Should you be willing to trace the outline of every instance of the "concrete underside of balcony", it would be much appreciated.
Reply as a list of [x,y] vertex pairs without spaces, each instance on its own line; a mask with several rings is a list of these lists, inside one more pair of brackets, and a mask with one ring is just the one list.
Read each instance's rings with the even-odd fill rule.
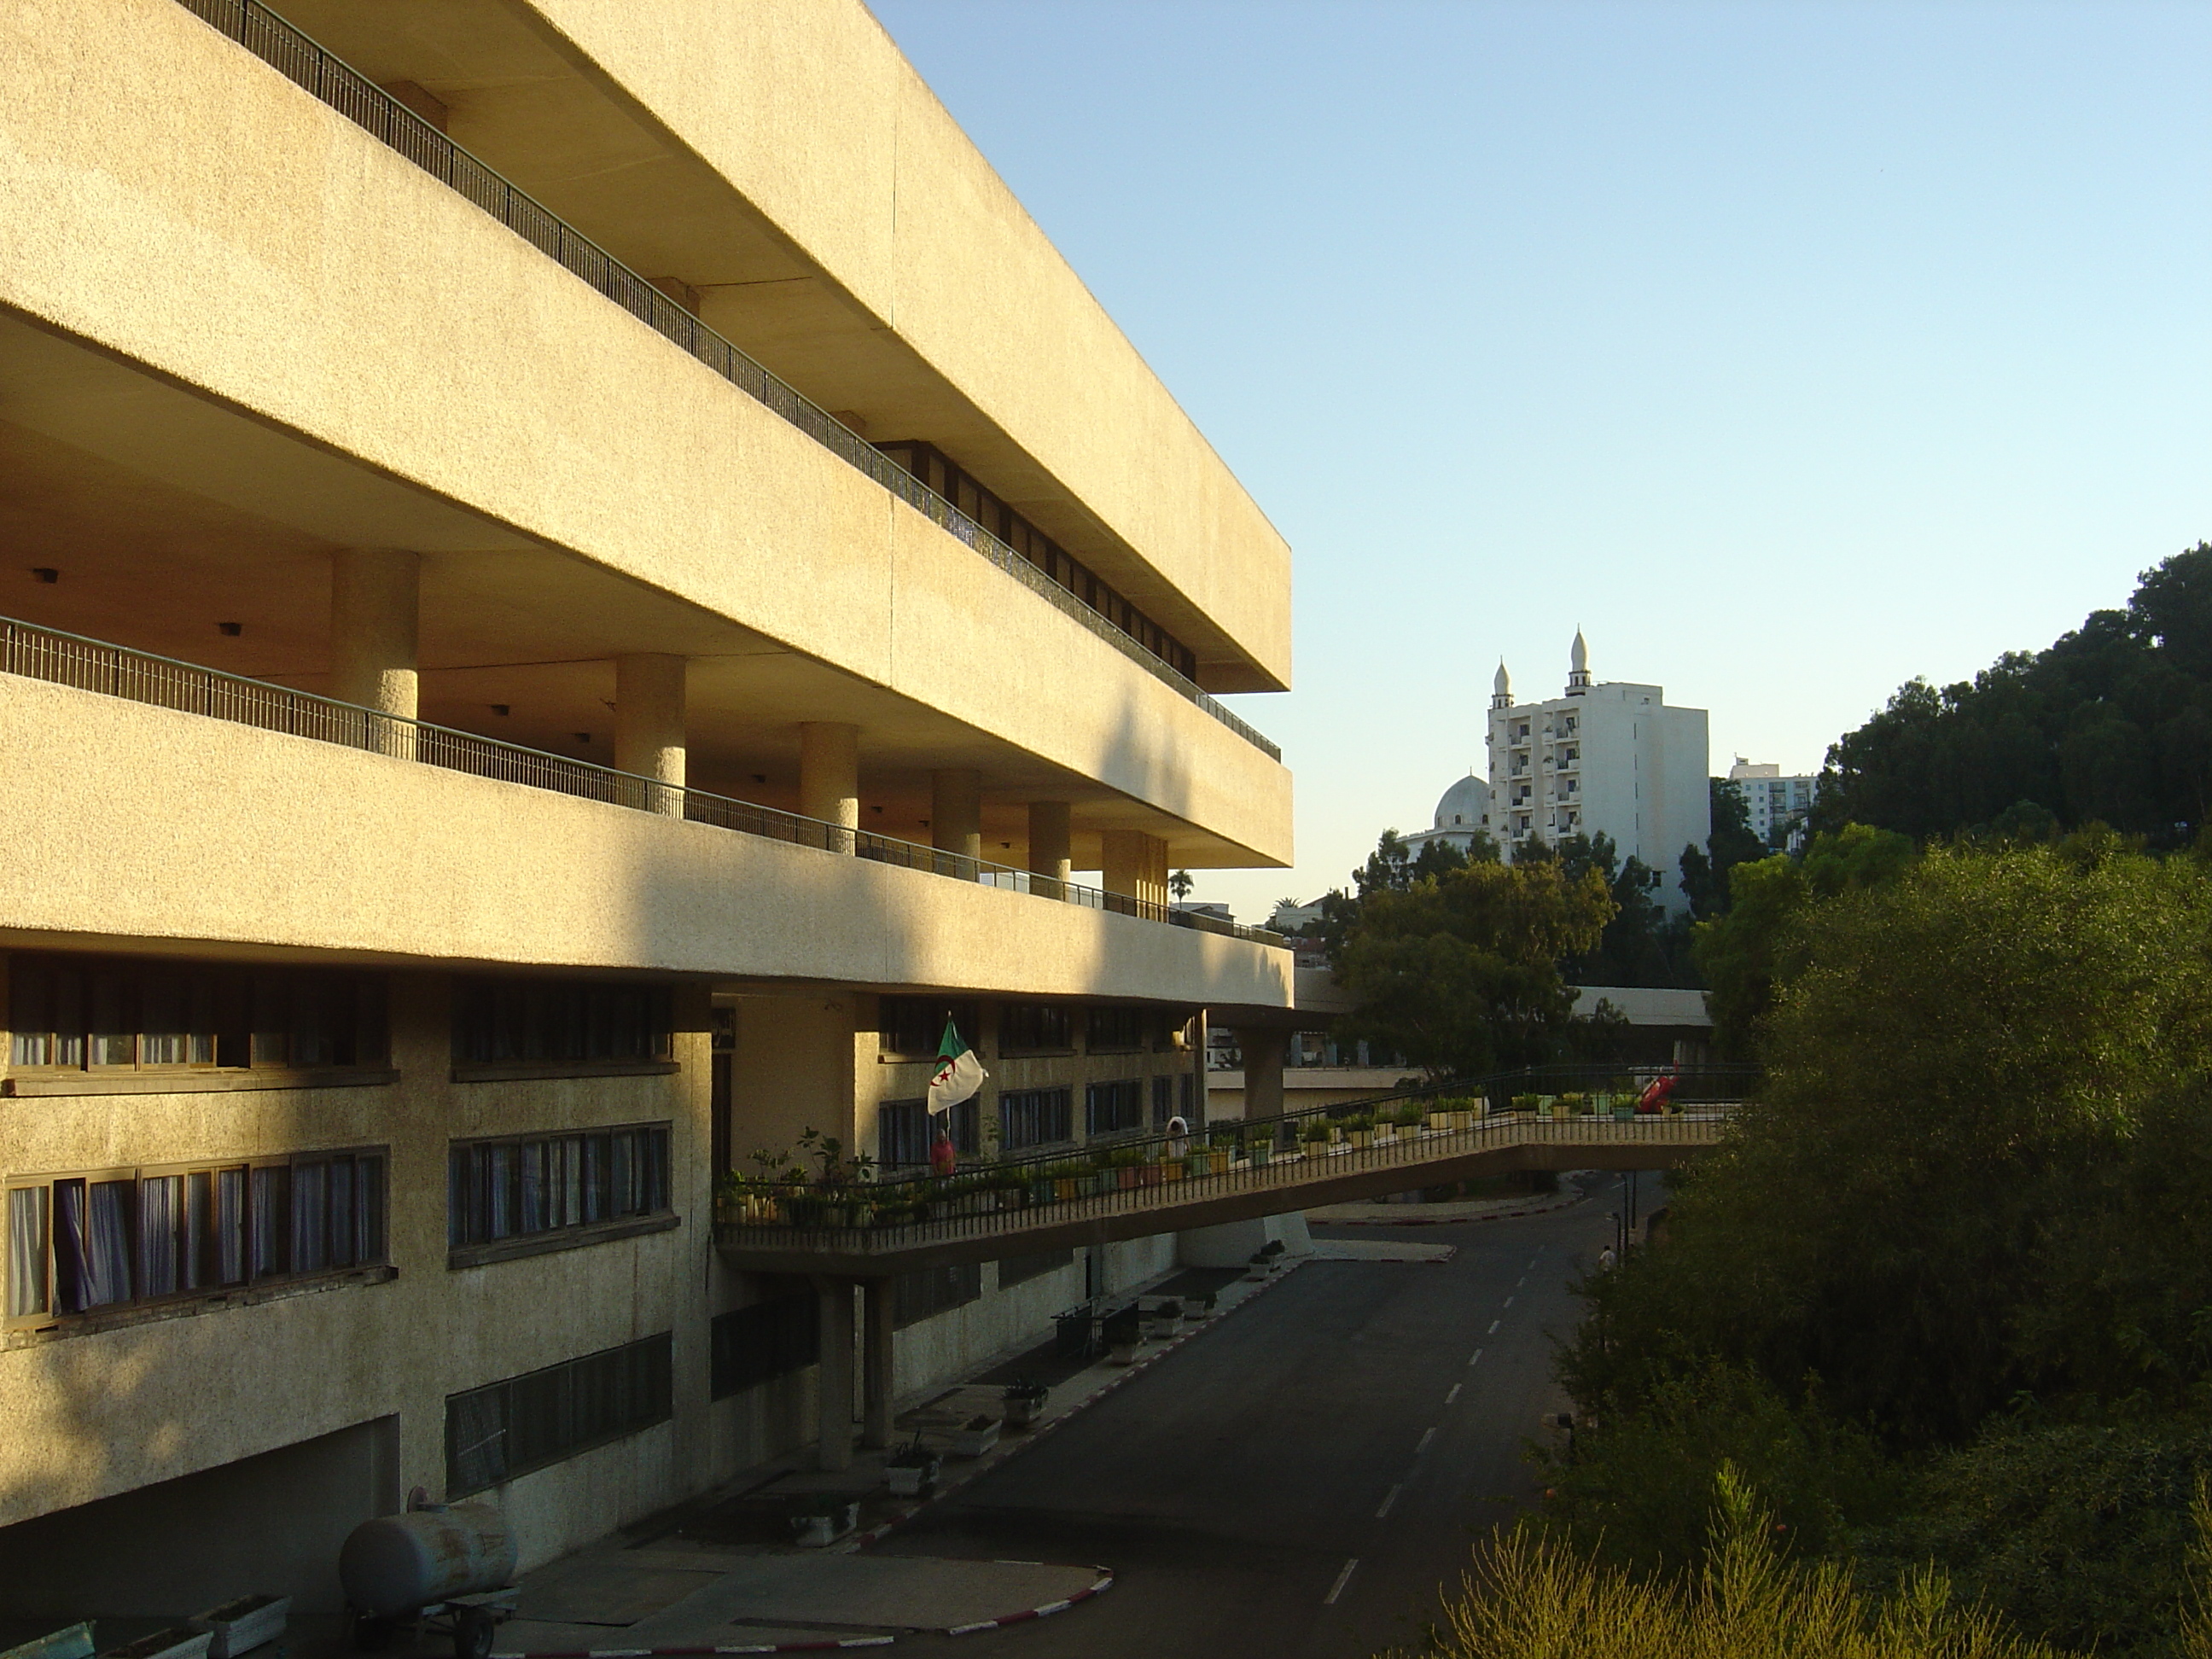
[[[0,531],[21,551],[15,577],[0,580],[0,613],[312,690],[326,688],[331,554],[363,545],[422,555],[422,705],[427,718],[605,763],[615,656],[651,651],[691,659],[691,780],[775,806],[795,807],[800,721],[859,726],[867,828],[923,840],[932,770],[980,773],[987,852],[1022,862],[1027,800],[1071,801],[1082,861],[1100,830],[1137,830],[1165,840],[1171,867],[1288,863],[1291,854],[1289,773],[1177,690],[387,147],[168,0],[133,0],[119,13],[0,23],[9,94],[0,120]],[[1285,584],[1263,565],[1251,577],[1280,598]]]
[[735,982],[1109,997],[1178,1005],[1291,1006],[1291,957],[1285,951],[939,876],[8,675],[0,675],[0,941],[21,946],[134,948],[228,956],[681,974]]
[[748,1271],[875,1279],[949,1263],[975,1261],[1189,1230],[1370,1198],[1430,1185],[1525,1170],[1653,1170],[1674,1168],[1719,1144],[1723,1119],[1692,1117],[1620,1123],[1591,1119],[1499,1122],[1423,1139],[1021,1209],[892,1229],[805,1231],[723,1224],[716,1227],[717,1248],[730,1266]]

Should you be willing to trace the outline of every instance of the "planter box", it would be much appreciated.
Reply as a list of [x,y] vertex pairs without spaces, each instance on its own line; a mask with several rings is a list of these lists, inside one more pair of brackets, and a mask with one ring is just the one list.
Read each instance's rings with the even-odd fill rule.
[[1632,1121],[1637,1115],[1634,1105],[1616,1107],[1613,1109],[1612,1115],[1616,1121]]
[[1368,1148],[1373,1142],[1373,1131],[1365,1129],[1356,1129],[1348,1132],[1349,1145],[1355,1150]]
[[1249,1147],[1248,1157],[1250,1166],[1255,1168],[1267,1166],[1272,1162],[1273,1156],[1273,1144],[1262,1143]]
[[194,1616],[187,1622],[192,1630],[209,1632],[212,1638],[208,1651],[208,1659],[231,1659],[269,1642],[285,1632],[291,1598],[264,1594],[240,1598]]
[[1116,1168],[1115,1174],[1118,1190],[1133,1190],[1139,1185],[1139,1170],[1137,1165],[1122,1165]]
[[1040,1397],[1015,1395],[1006,1398],[1003,1402],[1006,1429],[1011,1431],[1026,1431],[1031,1425],[1045,1402]]
[[1114,1364],[1126,1365],[1134,1363],[1140,1351],[1141,1341],[1133,1342],[1115,1342],[1110,1346],[1110,1357]]
[[939,1470],[939,1464],[934,1458],[921,1465],[888,1465],[885,1471],[887,1484],[891,1493],[897,1496],[917,1497],[923,1495],[933,1486]]
[[993,1419],[987,1427],[976,1429],[963,1427],[953,1431],[951,1451],[954,1455],[964,1458],[975,1458],[982,1455],[998,1444],[1002,1425],[1000,1419]]
[[180,1626],[159,1631],[128,1644],[110,1650],[101,1659],[204,1659],[213,1639],[210,1632],[195,1632]]
[[55,1631],[0,1652],[0,1659],[90,1659],[94,1650],[90,1622],[81,1622]]
[[857,1529],[859,1504],[851,1502],[828,1514],[793,1516],[789,1520],[795,1541],[801,1548],[823,1548]]

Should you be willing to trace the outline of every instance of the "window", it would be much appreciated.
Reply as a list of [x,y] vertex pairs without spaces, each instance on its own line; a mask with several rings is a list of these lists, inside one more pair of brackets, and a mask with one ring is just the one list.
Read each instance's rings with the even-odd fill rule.
[[1147,1031],[1156,1018],[1149,1009],[1125,1006],[1097,1006],[1088,1010],[1087,1046],[1091,1052],[1118,1052],[1139,1050],[1145,1046]]
[[305,969],[250,969],[225,965],[121,959],[17,956],[10,961],[10,1064],[23,1070],[80,1070],[105,1073],[383,1066],[388,1053],[383,977],[374,974]]
[[976,1004],[971,1001],[952,1001],[916,997],[885,997],[881,1000],[879,1030],[881,1051],[884,1054],[908,1058],[934,1057],[939,1052],[945,1024],[949,1019],[972,1045],[981,1031]]
[[666,1124],[626,1127],[550,1136],[456,1143],[449,1149],[449,1248],[459,1248],[669,1211],[670,1129]]
[[379,1149],[300,1154],[289,1158],[167,1170],[130,1170],[10,1182],[6,1193],[7,1316],[13,1321],[64,1316],[381,1263],[386,1261],[386,1153]]
[[454,1023],[454,1057],[460,1064],[499,1066],[617,1066],[667,1061],[672,1052],[672,1000],[670,988],[648,984],[548,980],[466,981],[459,990]]
[[1067,1087],[1001,1092],[999,1098],[1000,1146],[1004,1152],[1072,1141],[1072,1091]]
[[1197,1079],[1192,1073],[1181,1073],[1179,1079],[1180,1109],[1187,1122],[1194,1125],[1199,1121],[1195,1109],[1197,1089]]
[[1089,1085],[1086,1093],[1086,1127],[1088,1134],[1094,1136],[1142,1128],[1144,1108],[1141,1079]]
[[1001,1259],[998,1264],[998,1286],[1002,1291],[1073,1264],[1073,1251],[1070,1247],[1059,1249],[1026,1254]]
[[981,1262],[939,1266],[897,1276],[891,1280],[892,1319],[895,1328],[902,1328],[981,1299]]
[[1030,1052],[1068,1051],[1073,1047],[1071,1013],[1066,1006],[1039,1003],[1010,1003],[1001,1006],[999,1050],[1003,1054]]
[[665,1333],[447,1397],[447,1451],[448,1498],[475,1492],[671,1419],[672,1401],[672,1334]]
[[[883,1103],[878,1108],[878,1164],[885,1168],[927,1165],[935,1130],[928,1115],[926,1099]],[[966,1155],[979,1154],[981,1149],[980,1102],[974,1098],[952,1107],[946,1115],[946,1127],[957,1153]]]
[[820,1353],[819,1300],[812,1291],[799,1291],[714,1317],[710,1325],[710,1397],[718,1400],[818,1363]]
[[1164,1128],[1176,1114],[1175,1077],[1169,1075],[1158,1075],[1152,1079],[1152,1124],[1155,1128]]

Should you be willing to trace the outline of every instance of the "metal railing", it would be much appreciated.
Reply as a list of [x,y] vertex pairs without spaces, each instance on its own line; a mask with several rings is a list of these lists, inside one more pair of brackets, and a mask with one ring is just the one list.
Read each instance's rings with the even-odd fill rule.
[[[726,1177],[715,1205],[718,1238],[732,1248],[889,1253],[1140,1210],[1388,1170],[1403,1170],[1407,1188],[1419,1186],[1423,1166],[1496,1148],[1531,1144],[1708,1147],[1718,1139],[1720,1123],[1757,1087],[1758,1068],[1741,1066],[1552,1066],[1200,1128],[1182,1134],[1131,1133],[988,1162],[952,1176],[895,1174],[875,1180],[791,1180],[776,1174]],[[1584,1097],[1565,1111],[1546,1089],[1502,1091],[1518,1081],[1569,1079],[1616,1085],[1558,1091]],[[1668,1110],[1641,1113],[1635,1107],[1641,1091],[1662,1074],[1677,1079]],[[1531,1092],[1547,1103],[1516,1111],[1506,1103]],[[1379,1122],[1389,1108],[1404,1109],[1408,1122]]]
[[179,0],[180,4],[453,190],[744,392],[919,511],[1273,759],[1280,762],[1281,749],[1187,677],[848,427],[784,382],[677,302],[258,0]]
[[1145,900],[657,780],[473,733],[434,725],[9,618],[0,617],[0,672],[234,723],[417,762],[484,778],[683,818],[700,823],[1109,912],[1279,947],[1287,945],[1283,936]]

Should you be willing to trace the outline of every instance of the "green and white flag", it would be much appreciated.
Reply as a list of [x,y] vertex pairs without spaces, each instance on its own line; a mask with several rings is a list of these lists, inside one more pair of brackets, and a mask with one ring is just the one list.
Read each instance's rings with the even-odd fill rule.
[[940,1043],[939,1062],[928,1085],[927,1110],[931,1115],[939,1115],[975,1096],[988,1075],[970,1047],[960,1037],[954,1022],[948,1020]]

